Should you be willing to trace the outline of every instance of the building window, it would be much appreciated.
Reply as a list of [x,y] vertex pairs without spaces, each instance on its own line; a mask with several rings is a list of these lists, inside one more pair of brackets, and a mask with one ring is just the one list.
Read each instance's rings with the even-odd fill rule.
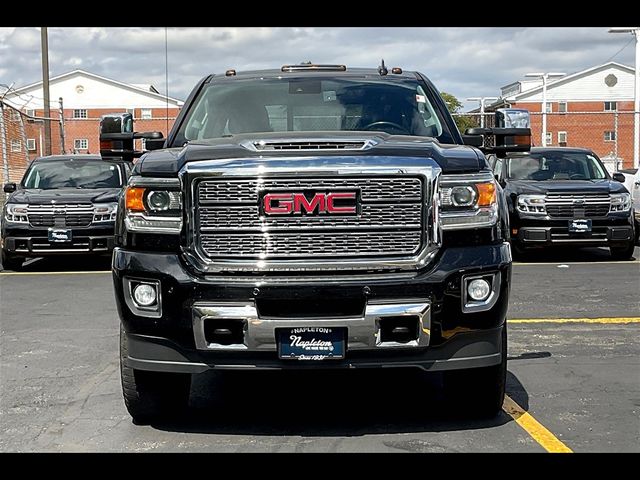
[[9,120],[12,121],[19,121],[20,119],[20,115],[18,111],[13,109],[14,108],[9,108]]
[[604,104],[604,111],[617,111],[617,102],[615,101],[605,101]]
[[74,142],[74,148],[77,150],[87,150],[88,148],[88,139],[75,139]]
[[141,109],[141,119],[152,119],[152,109]]
[[21,152],[22,150],[22,144],[20,140],[11,140],[10,145],[11,152]]
[[616,139],[616,132],[614,131],[605,131],[604,134],[604,141],[615,141]]
[[558,144],[566,144],[567,142],[567,132],[565,131],[559,131],[557,135],[558,139]]
[[558,112],[561,113],[567,113],[567,102],[565,101],[559,101],[558,104]]
[[26,115],[31,117],[35,117],[36,115],[35,109],[26,109]]
[[28,138],[27,141],[27,150],[30,151],[35,151],[36,149],[36,139],[32,138]]
[[547,102],[546,105],[546,113],[552,113],[552,102]]
[[546,132],[546,142],[545,142],[547,146],[552,144],[553,139],[553,135],[552,132]]
[[88,118],[87,111],[86,109],[74,109],[73,112],[73,118],[76,119],[84,119]]

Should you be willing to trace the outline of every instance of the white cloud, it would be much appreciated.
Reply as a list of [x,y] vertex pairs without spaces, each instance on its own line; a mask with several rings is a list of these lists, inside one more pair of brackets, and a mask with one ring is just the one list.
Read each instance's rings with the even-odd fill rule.
[[[170,28],[168,32],[170,95],[184,99],[198,80],[209,73],[222,72],[229,68],[241,70],[279,67],[283,64],[310,60],[319,63],[343,63],[349,66],[376,67],[383,57],[388,65],[423,72],[441,89],[463,99],[470,96],[496,96],[501,86],[521,78],[525,72],[558,70],[571,73],[609,60],[629,40],[621,35],[609,35],[605,27],[591,28],[443,28],[254,28],[217,28]],[[163,28],[49,27],[50,69],[53,75],[80,68],[130,83],[153,83],[160,92],[165,90],[165,32]],[[0,28],[0,83],[22,85],[41,79],[39,28]],[[633,44],[629,46],[615,60],[633,66]]]

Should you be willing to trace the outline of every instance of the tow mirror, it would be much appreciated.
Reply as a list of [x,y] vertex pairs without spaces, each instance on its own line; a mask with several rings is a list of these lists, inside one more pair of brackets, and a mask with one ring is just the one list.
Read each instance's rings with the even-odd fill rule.
[[495,113],[495,127],[483,128],[471,128],[466,130],[464,137],[465,139],[470,136],[480,136],[482,139],[482,145],[477,147],[485,153],[494,153],[499,157],[504,157],[507,152],[523,152],[531,150],[531,137],[530,120],[529,111],[522,109],[504,109],[498,109]]
[[100,153],[104,161],[122,161],[133,162],[135,158],[140,157],[145,151],[134,149],[134,140],[138,138],[143,138],[150,142],[161,140],[164,144],[163,135],[161,132],[133,132],[133,117],[131,113],[114,113],[101,116],[100,125]]

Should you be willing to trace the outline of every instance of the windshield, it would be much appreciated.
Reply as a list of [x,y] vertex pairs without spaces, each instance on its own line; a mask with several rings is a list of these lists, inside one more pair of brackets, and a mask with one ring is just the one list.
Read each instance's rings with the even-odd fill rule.
[[34,163],[27,173],[23,183],[24,188],[31,189],[83,188],[91,189],[104,188],[119,188],[124,185],[120,168],[116,165],[96,160],[66,158],[58,160],[50,160]]
[[444,143],[454,143],[452,138],[430,97],[431,90],[426,91],[417,80],[398,78],[388,79],[345,78],[341,79],[305,77],[301,78],[238,79],[228,82],[214,83],[205,86],[189,111],[176,136],[177,146],[189,141],[200,141],[240,133],[280,132],[353,131],[380,131],[392,134],[434,137]]
[[508,159],[508,174],[507,178],[517,180],[532,180],[536,181],[557,180],[595,180],[607,178],[604,168],[597,158],[592,155],[580,152],[562,152],[554,151],[542,153],[532,153],[528,155]]

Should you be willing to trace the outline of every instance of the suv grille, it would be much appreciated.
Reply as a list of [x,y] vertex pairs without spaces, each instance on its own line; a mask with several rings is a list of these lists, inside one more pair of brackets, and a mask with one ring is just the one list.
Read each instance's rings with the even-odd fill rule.
[[[396,176],[392,177],[352,177],[307,179],[301,180],[293,178],[226,180],[201,180],[197,185],[194,203],[196,207],[196,237],[205,256],[212,258],[278,259],[313,257],[371,257],[412,256],[420,251],[424,241],[423,207],[424,187],[420,178]],[[335,192],[356,191],[360,204],[356,215],[307,215],[269,216],[262,214],[259,206],[261,194],[271,192]]]
[[574,216],[591,218],[592,217],[604,217],[609,213],[610,207],[610,198],[609,194],[589,194],[585,195],[551,194],[546,196],[545,201],[546,209],[549,216],[554,217],[574,217]]
[[93,206],[90,204],[65,204],[43,205],[29,205],[27,210],[29,223],[33,226],[40,227],[61,226],[80,227],[89,226],[93,219]]

